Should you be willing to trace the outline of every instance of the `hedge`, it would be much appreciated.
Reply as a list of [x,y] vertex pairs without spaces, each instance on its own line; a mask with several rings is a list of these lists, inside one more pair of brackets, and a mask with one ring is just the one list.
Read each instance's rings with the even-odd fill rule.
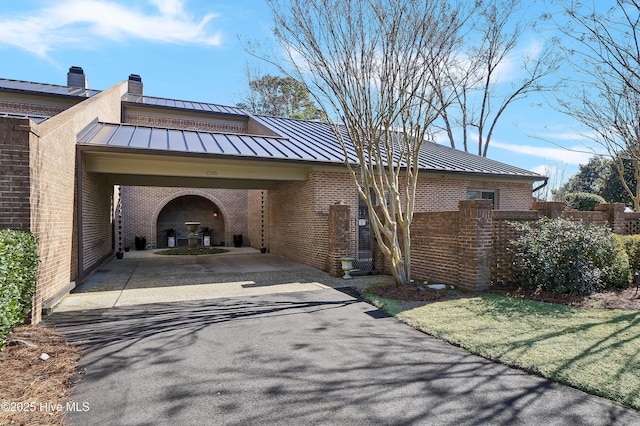
[[621,243],[608,228],[564,219],[552,219],[544,218],[531,224],[511,224],[524,233],[520,238],[511,241],[510,249],[514,255],[514,274],[522,286],[538,290],[546,290],[562,293],[589,294],[597,290],[608,289],[625,288],[629,286],[631,277],[628,257]]
[[17,326],[24,322],[32,308],[32,300],[36,286],[36,274],[39,261],[37,251],[37,239],[33,234],[12,230],[0,230],[0,350],[6,343],[6,336]]
[[633,272],[640,271],[640,235],[617,235],[616,237],[623,246],[626,252],[629,259],[629,263],[630,267]]
[[576,192],[574,193],[570,193],[565,195],[564,200],[567,207],[571,209],[575,209],[581,211],[594,211],[595,205],[599,203],[603,204],[606,203],[605,199],[599,195],[590,193],[580,192]]

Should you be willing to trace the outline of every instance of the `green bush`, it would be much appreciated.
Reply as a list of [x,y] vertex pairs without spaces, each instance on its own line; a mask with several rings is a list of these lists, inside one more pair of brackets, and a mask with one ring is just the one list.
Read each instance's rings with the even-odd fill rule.
[[605,199],[599,195],[590,193],[580,192],[570,193],[565,195],[564,200],[568,208],[577,210],[582,211],[594,211],[596,204],[601,203],[603,204],[606,203]]
[[5,344],[7,335],[12,331],[14,327],[23,323],[32,308],[32,300],[36,286],[36,276],[38,264],[37,245],[37,240],[35,236],[29,233],[10,230],[0,230],[0,350]]
[[511,241],[510,249],[514,256],[514,275],[524,287],[561,293],[589,294],[595,291],[608,288],[627,288],[630,282],[629,260],[622,246],[608,228],[562,219],[553,219],[543,218],[536,222],[511,224],[524,233],[521,237]]
[[627,255],[629,259],[629,264],[632,271],[640,271],[640,235],[617,235],[616,238],[624,248]]

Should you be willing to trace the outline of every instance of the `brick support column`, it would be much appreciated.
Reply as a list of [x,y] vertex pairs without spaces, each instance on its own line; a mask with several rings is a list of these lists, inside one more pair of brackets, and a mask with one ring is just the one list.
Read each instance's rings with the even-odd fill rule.
[[347,256],[354,256],[351,252],[350,213],[350,206],[346,205],[330,205],[328,217],[328,246],[326,266],[326,271],[332,275],[341,277],[342,273],[340,258]]
[[613,232],[617,234],[624,234],[625,230],[625,221],[624,217],[625,205],[624,203],[608,203],[606,204],[596,204],[594,210],[599,211],[606,212],[607,216],[607,220]]
[[565,206],[565,202],[534,202],[531,210],[536,210],[540,212],[544,216],[551,219],[558,218],[562,216]]
[[491,278],[492,240],[492,208],[490,200],[465,200],[459,202],[459,268],[460,286],[473,291],[485,291],[489,289]]

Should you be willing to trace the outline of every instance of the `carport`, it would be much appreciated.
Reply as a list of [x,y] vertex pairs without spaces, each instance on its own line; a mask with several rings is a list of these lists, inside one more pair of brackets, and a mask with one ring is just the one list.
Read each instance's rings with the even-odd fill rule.
[[78,175],[77,202],[78,241],[83,243],[77,248],[80,281],[90,274],[94,268],[112,255],[113,250],[118,250],[118,228],[114,228],[112,238],[108,238],[111,226],[111,215],[105,214],[118,208],[118,194],[112,189],[122,186],[180,187],[187,188],[253,189],[272,190],[281,182],[308,180],[312,165],[301,160],[285,138],[216,133],[94,122],[88,126],[78,135],[77,142]]

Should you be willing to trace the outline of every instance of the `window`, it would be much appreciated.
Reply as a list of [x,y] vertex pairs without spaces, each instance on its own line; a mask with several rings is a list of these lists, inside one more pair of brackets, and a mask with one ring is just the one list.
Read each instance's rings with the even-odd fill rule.
[[487,199],[492,201],[492,208],[495,209],[497,205],[497,199],[495,190],[485,190],[468,189],[467,192],[467,200],[483,199]]
[[[373,188],[369,188],[370,199],[372,200],[372,205],[377,206],[381,205],[380,202],[376,196],[375,192]],[[384,189],[384,194],[386,205],[390,205],[390,199],[389,195],[388,190]]]

